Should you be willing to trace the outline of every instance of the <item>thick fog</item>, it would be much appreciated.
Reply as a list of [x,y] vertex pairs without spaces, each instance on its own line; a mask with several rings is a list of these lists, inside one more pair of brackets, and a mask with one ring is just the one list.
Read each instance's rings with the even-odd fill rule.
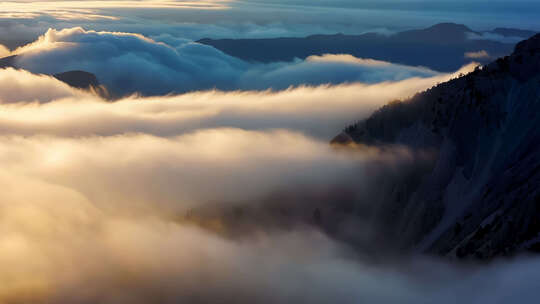
[[[277,92],[228,92],[212,91],[153,98],[134,97],[108,102],[91,93],[70,88],[54,78],[8,69],[0,71],[1,115],[0,153],[2,196],[0,203],[0,281],[0,301],[7,303],[220,303],[224,302],[249,303],[435,303],[513,303],[518,296],[520,303],[534,303],[539,275],[537,259],[495,262],[490,265],[459,265],[421,257],[404,257],[386,262],[363,257],[361,248],[352,248],[304,221],[277,230],[261,220],[231,235],[227,221],[215,213],[200,218],[189,216],[193,210],[222,210],[283,203],[272,199],[274,193],[286,193],[290,197],[305,198],[287,202],[287,208],[311,211],[314,199],[332,199],[334,191],[361,196],[369,194],[374,176],[402,170],[403,166],[425,156],[401,147],[378,148],[358,147],[337,150],[328,144],[328,128],[335,134],[353,118],[364,117],[389,99],[403,98],[451,77],[447,75],[372,84],[306,87]],[[365,234],[369,227],[360,224],[353,233]],[[368,246],[377,249],[384,239]]]
[[[365,118],[390,101],[406,98],[475,69],[474,61],[492,57],[483,50],[463,54],[472,63],[451,74],[343,54],[316,56],[287,63],[259,64],[245,62],[193,41],[206,37],[217,38],[301,36],[320,34],[377,32],[385,35],[444,22],[464,23],[478,31],[504,26],[538,30],[540,6],[533,1],[354,1],[260,0],[232,1],[2,1],[0,15],[0,57],[16,55],[15,68],[0,69],[0,304],[77,304],[228,303],[537,303],[540,284],[540,259],[531,257],[519,257],[482,264],[392,251],[392,240],[378,229],[382,223],[370,215],[389,185],[411,172],[431,165],[438,151],[414,150],[401,146],[330,145],[330,140],[353,122]],[[49,75],[71,70],[93,72],[114,98],[106,99],[92,90],[75,89]],[[480,34],[470,38],[514,42],[514,37]],[[339,211],[352,203],[355,212]],[[332,229],[320,224],[322,216]]]

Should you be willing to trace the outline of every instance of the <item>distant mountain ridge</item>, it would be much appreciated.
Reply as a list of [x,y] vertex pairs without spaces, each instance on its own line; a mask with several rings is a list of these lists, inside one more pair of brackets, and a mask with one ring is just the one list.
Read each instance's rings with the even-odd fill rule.
[[496,34],[498,34],[507,37],[519,37],[526,38],[534,36],[536,33],[533,31],[528,30],[524,30],[508,28],[497,28],[490,32]]
[[[107,98],[111,98],[110,94],[106,88],[102,85],[100,83],[97,77],[93,74],[85,71],[76,70],[74,71],[68,71],[51,75],[50,75],[74,88],[87,90],[91,90],[93,91],[102,97]],[[17,55],[12,55],[4,58],[0,58],[0,69],[5,68],[18,68],[16,63]]]
[[54,73],[53,77],[75,88],[84,89],[90,89],[94,87],[99,87],[100,83],[95,75],[91,73],[83,71],[69,71],[61,73],[55,74]]
[[[514,43],[507,43],[484,39],[472,39],[471,36],[480,37],[484,32],[476,32],[464,25],[449,23],[441,23],[425,29],[404,31],[388,36],[375,33],[368,33],[360,35],[314,35],[303,38],[236,39],[202,39],[197,42],[215,47],[227,54],[244,60],[267,63],[278,61],[291,61],[296,58],[304,59],[312,55],[335,54],[349,54],[357,57],[374,59],[415,66],[424,66],[440,71],[455,71],[465,64],[469,63],[471,59],[465,57],[465,53],[486,51],[492,58],[475,58],[482,63],[486,63],[493,58],[505,56],[511,53],[514,47]],[[513,29],[495,29],[492,33],[502,36],[518,36],[524,39],[529,38],[535,32]]]
[[405,182],[407,177],[391,186],[385,201],[378,202],[377,219],[383,229],[404,247],[435,254],[462,258],[473,257],[485,259],[512,254],[526,250],[540,251],[540,33],[530,39],[519,43],[511,56],[502,58],[468,75],[450,81],[418,94],[409,100],[389,103],[367,119],[348,127],[333,140],[334,144],[355,143],[377,145],[403,145],[415,150],[437,150],[436,160],[427,174],[413,184]]
[[18,57],[15,55],[10,56],[1,58],[0,59],[0,68],[3,68],[16,67],[15,63],[15,59]]

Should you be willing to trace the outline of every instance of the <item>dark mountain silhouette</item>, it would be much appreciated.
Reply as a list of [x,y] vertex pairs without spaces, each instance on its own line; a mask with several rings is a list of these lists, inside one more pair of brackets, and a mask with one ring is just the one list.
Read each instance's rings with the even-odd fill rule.
[[93,87],[98,87],[100,84],[97,78],[94,74],[88,72],[82,71],[70,71],[62,73],[52,75],[57,79],[73,87],[81,89],[89,89]]
[[15,60],[17,56],[15,55],[11,56],[5,57],[4,58],[0,58],[0,68],[16,67],[15,64]]
[[528,30],[524,30],[508,28],[497,28],[490,32],[496,34],[506,37],[515,37],[528,38],[534,36],[536,33],[533,31]]
[[[50,75],[72,87],[79,89],[89,90],[93,91],[102,97],[109,99],[112,98],[106,87],[102,85],[94,74],[84,71],[75,71],[68,71],[61,73]],[[18,68],[16,61],[17,55],[9,56],[8,57],[0,58],[0,68]]]
[[[375,59],[416,66],[425,66],[440,71],[454,71],[472,60],[464,57],[464,53],[471,52],[486,51],[494,58],[511,54],[514,44],[485,40],[471,39],[471,36],[477,36],[482,33],[475,32],[462,24],[443,23],[424,29],[407,31],[388,36],[375,33],[370,33],[359,35],[346,35],[342,34],[330,35],[315,35],[302,38],[246,39],[202,39],[197,42],[212,46],[232,56],[249,61],[262,62],[291,61],[297,58],[303,59],[312,55],[335,54],[350,54],[358,57]],[[525,31],[508,29],[496,29],[499,33],[526,35],[522,38],[529,38],[534,33]],[[474,59],[482,61],[486,59]]]
[[540,33],[532,38],[518,44],[511,56],[502,58],[465,76],[450,81],[418,94],[409,100],[392,102],[365,120],[350,126],[334,139],[333,144],[357,143],[383,146],[404,145],[414,150],[434,151],[435,160],[421,178],[412,179],[414,172],[388,186],[387,198],[374,203],[379,204],[376,214],[380,227],[403,247],[435,254],[461,257],[491,258],[540,248]]
[[0,37],[0,44],[4,45],[6,47],[11,50],[15,50],[19,47],[26,45],[34,41],[33,40],[23,39],[22,39],[15,37],[3,36],[5,37]]

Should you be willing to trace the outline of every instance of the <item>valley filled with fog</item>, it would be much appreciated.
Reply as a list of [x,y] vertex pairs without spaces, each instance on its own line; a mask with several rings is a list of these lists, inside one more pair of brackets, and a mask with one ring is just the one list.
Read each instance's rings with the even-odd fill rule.
[[[458,59],[468,62],[453,72],[342,53],[315,54],[289,61],[265,62],[247,61],[195,40],[207,37],[252,38],[325,34],[352,27],[347,21],[337,22],[337,12],[370,11],[377,5],[370,2],[359,8],[353,1],[326,4],[244,1],[130,1],[114,5],[106,1],[56,1],[28,6],[22,1],[8,1],[0,21],[0,81],[0,303],[107,303],[535,303],[538,298],[540,260],[529,252],[485,261],[426,254],[413,244],[404,249],[394,237],[386,236],[380,214],[393,218],[385,203],[396,190],[395,183],[411,184],[426,177],[433,167],[440,166],[438,149],[401,143],[383,144],[353,142],[347,137],[343,146],[333,143],[347,126],[367,119],[391,102],[410,99],[441,84],[481,71],[485,62],[496,59],[485,51],[463,53]],[[355,33],[376,29],[385,36],[416,26],[403,26],[412,16],[399,15],[387,29],[371,21]],[[57,75],[70,71],[83,71],[92,77],[89,85],[75,86]],[[500,34],[482,33],[498,52],[513,47],[518,38],[502,41]],[[518,75],[533,75],[527,85],[508,84],[510,93],[537,92],[535,73],[527,71]],[[430,15],[417,4],[418,25],[432,25]],[[506,22],[513,26],[524,8],[518,6]],[[305,17],[294,25],[287,16],[301,16],[302,7],[308,7]],[[284,20],[266,20],[264,13],[277,11]],[[234,18],[248,11],[259,12],[241,22]],[[494,8],[486,13],[494,19],[504,13]],[[388,3],[379,8],[386,15],[394,14]],[[474,27],[494,28],[495,23],[476,23]],[[539,25],[533,20],[525,24],[528,31]],[[377,125],[383,134],[394,126]],[[429,12],[446,10],[443,2]],[[435,16],[450,19],[456,11]],[[218,14],[224,22],[211,21]]]

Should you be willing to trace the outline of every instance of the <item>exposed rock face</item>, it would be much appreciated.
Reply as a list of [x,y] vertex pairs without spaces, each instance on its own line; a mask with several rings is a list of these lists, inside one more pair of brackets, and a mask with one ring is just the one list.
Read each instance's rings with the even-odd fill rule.
[[498,60],[470,74],[439,85],[402,102],[393,102],[377,111],[368,119],[345,129],[344,133],[335,138],[334,143],[354,142],[380,145],[391,144],[402,144],[414,149],[435,149],[438,158],[429,172],[412,185],[396,185],[378,211],[378,216],[386,230],[398,240],[403,247],[441,255],[484,258],[489,258],[540,247],[540,34],[517,45],[512,55]]

